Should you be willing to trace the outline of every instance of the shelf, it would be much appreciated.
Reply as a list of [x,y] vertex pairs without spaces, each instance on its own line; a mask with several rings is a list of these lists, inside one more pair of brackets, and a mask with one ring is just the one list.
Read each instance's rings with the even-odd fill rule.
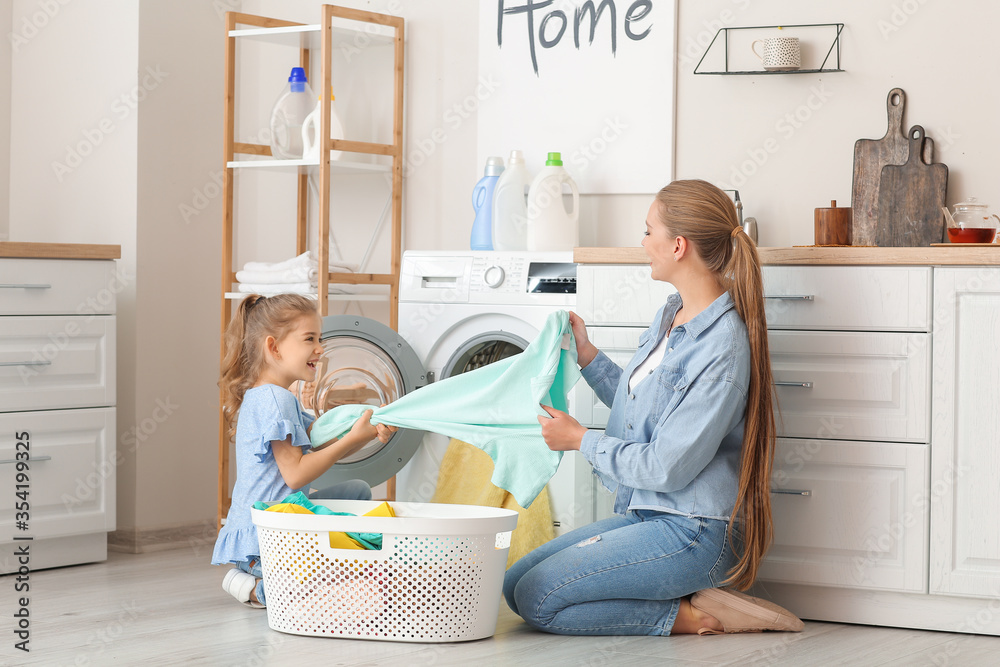
[[[278,45],[320,50],[321,24],[310,24],[308,25],[285,26],[272,28],[250,28],[229,30],[229,37],[241,38]],[[332,45],[334,49],[354,48],[359,49],[369,46],[392,45],[395,40],[391,28],[369,24],[365,31],[335,24],[331,27]]]
[[[319,162],[315,160],[293,159],[274,159],[267,157],[263,159],[234,160],[226,163],[227,168],[242,169],[246,168],[269,169],[285,169],[295,167],[319,167]],[[344,174],[391,173],[392,169],[391,165],[385,165],[338,160],[331,160],[330,165],[331,171]]]
[[[811,24],[760,26],[730,27],[723,27],[718,30],[696,66],[693,73],[700,75],[775,75],[844,72],[841,68],[840,53],[840,36],[844,28],[844,23],[826,23],[822,24]],[[776,71],[761,70],[741,70],[733,71],[729,70],[729,31],[760,30],[794,28],[822,28],[824,27],[835,28],[836,33],[830,46],[819,68]],[[723,41],[725,52],[724,71],[698,71],[718,39],[719,35],[725,33]],[[825,67],[834,51],[836,55],[836,66],[829,68]]]

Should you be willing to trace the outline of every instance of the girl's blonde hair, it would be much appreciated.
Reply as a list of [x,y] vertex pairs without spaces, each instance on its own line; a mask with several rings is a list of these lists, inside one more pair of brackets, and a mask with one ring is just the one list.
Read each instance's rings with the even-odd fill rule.
[[295,324],[303,315],[318,315],[316,302],[304,296],[293,294],[281,294],[269,297],[253,294],[242,300],[228,326],[225,335],[225,351],[218,384],[222,392],[222,407],[229,436],[233,437],[235,431],[236,415],[247,389],[253,386],[263,371],[266,362],[265,343],[268,336],[273,336],[279,342],[293,329]]
[[660,219],[671,235],[684,237],[731,295],[738,313],[748,329],[751,365],[737,497],[729,530],[731,539],[734,524],[740,521],[741,555],[726,581],[744,591],[753,584],[760,564],[773,539],[770,482],[776,435],[772,381],[760,264],[755,244],[743,231],[737,232],[738,220],[734,204],[722,190],[702,180],[684,180],[671,183],[657,194]]

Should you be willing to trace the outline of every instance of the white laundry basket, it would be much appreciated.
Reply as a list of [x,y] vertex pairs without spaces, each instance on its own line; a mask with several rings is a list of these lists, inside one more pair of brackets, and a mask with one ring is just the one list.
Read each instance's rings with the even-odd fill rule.
[[[494,635],[511,535],[518,519],[515,511],[478,506],[391,502],[396,517],[361,517],[381,503],[374,501],[318,500],[314,503],[359,516],[308,515],[252,510],[252,519],[258,530],[269,626],[276,631],[302,635],[415,642],[452,642],[484,638]],[[330,531],[382,533],[382,550],[331,549],[328,535]]]

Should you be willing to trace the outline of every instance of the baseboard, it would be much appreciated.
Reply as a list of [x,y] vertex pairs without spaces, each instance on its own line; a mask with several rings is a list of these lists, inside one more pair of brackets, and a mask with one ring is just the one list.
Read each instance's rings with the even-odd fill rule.
[[135,554],[186,548],[192,549],[210,559],[218,533],[215,521],[211,519],[201,521],[151,529],[131,528],[121,529],[108,533],[108,550]]

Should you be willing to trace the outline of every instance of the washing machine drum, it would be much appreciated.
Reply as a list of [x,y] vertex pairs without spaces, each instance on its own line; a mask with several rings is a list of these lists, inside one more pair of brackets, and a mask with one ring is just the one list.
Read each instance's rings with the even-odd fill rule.
[[[324,317],[321,341],[324,351],[318,366],[316,384],[299,382],[298,395],[303,406],[318,416],[335,406],[346,404],[367,404],[374,408],[392,402],[426,383],[426,373],[415,352],[395,331],[374,320],[353,316],[342,315]],[[424,435],[422,431],[399,429],[386,445],[375,439],[353,454],[341,460],[308,486],[319,489],[352,479],[361,479],[374,486],[386,481],[398,472],[416,452]]]

